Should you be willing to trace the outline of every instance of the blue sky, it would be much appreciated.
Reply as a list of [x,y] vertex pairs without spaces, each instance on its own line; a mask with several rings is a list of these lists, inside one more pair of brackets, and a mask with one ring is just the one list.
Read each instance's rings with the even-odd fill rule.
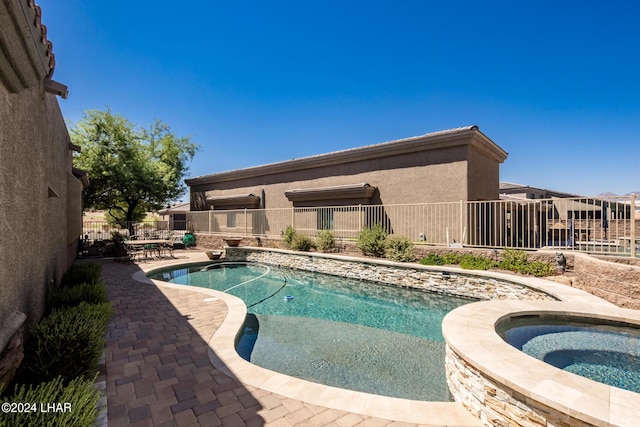
[[189,136],[202,147],[191,164],[191,177],[392,140],[473,124],[510,154],[501,168],[501,180],[587,195],[610,191],[621,194],[640,190],[640,42],[640,3],[633,1],[490,2],[470,1],[259,1],[219,2],[38,0],[56,58],[54,79],[69,86],[69,99],[60,101],[64,116],[76,123],[87,109],[111,109],[143,127],[158,118],[168,123],[178,136]]

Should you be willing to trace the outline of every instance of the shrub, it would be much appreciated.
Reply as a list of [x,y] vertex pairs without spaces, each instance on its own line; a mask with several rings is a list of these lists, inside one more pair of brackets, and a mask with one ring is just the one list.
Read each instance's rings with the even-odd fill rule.
[[537,277],[542,277],[554,274],[555,272],[555,267],[551,263],[540,261],[531,261],[533,262],[528,262],[520,272]]
[[462,253],[455,252],[452,252],[445,254],[443,258],[443,261],[445,265],[453,265],[460,264],[464,256]]
[[314,248],[315,248],[315,244],[311,237],[305,234],[301,233],[296,233],[291,243],[290,248],[297,251],[309,251]]
[[[93,387],[95,377],[85,379],[79,377],[71,381],[65,387],[63,377],[58,377],[51,381],[42,383],[34,387],[16,386],[13,395],[0,399],[0,403],[17,404],[29,403],[29,411],[4,412],[0,418],[0,427],[35,426],[55,427],[59,426],[72,427],[84,427],[94,425],[98,414],[97,405],[101,393]],[[62,406],[62,410],[54,411],[47,411],[47,404],[58,404],[71,406]],[[45,405],[42,409],[40,405]],[[37,405],[35,408],[31,405]]]
[[370,228],[362,229],[357,235],[357,241],[356,246],[364,255],[378,257],[384,257],[386,240],[388,234],[380,224],[376,224]]
[[521,250],[511,249],[509,248],[504,250],[501,261],[497,264],[501,269],[513,271],[519,271],[524,267],[527,262],[527,253]]
[[294,239],[296,234],[296,231],[294,227],[290,225],[289,224],[285,230],[283,238],[285,246],[288,248],[291,248]]
[[37,381],[48,381],[61,375],[65,381],[81,376],[92,376],[97,369],[97,363],[104,349],[106,328],[109,318],[114,314],[110,303],[96,304],[88,304],[84,302],[75,307],[54,310],[36,326],[25,350],[25,359],[22,365],[23,371],[20,379],[33,384]]
[[498,267],[502,269],[516,272],[537,277],[543,277],[554,273],[555,269],[551,263],[540,261],[535,261],[529,262],[527,259],[527,254],[525,251],[513,249],[505,249],[502,256],[502,260],[498,263]]
[[419,263],[423,265],[445,265],[444,259],[438,255],[431,253],[433,254],[429,254],[425,257],[420,260]]
[[385,248],[385,257],[393,261],[400,262],[411,262],[415,261],[415,256],[413,252],[413,243],[403,236],[391,236],[387,238]]
[[59,288],[54,291],[50,300],[49,305],[50,310],[61,308],[77,306],[82,302],[85,302],[91,304],[99,304],[107,302],[106,289],[105,285],[101,282],[94,283],[96,284],[84,283],[70,287]]
[[319,250],[324,251],[329,251],[334,249],[336,244],[334,232],[330,230],[322,230],[317,233],[316,239],[316,246]]
[[505,249],[500,262],[495,262],[488,258],[480,256],[475,256],[471,254],[464,254],[453,252],[449,253],[441,257],[435,254],[430,254],[420,260],[420,264],[427,265],[459,265],[462,269],[487,270],[495,267],[528,275],[532,275],[537,277],[541,277],[553,274],[555,271],[554,265],[550,263],[541,261],[527,261],[527,254],[525,251],[513,249]]
[[460,263],[460,267],[464,269],[483,270],[487,270],[494,266],[494,262],[487,258],[480,256],[475,256],[470,254],[466,254],[461,257]]
[[63,275],[60,285],[62,287],[69,287],[78,285],[82,283],[97,283],[100,278],[102,266],[96,263],[83,263],[79,264],[73,264]]

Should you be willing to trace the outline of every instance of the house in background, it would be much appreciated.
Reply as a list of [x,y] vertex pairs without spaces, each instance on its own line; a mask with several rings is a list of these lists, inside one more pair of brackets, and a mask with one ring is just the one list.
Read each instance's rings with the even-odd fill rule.
[[[190,188],[190,217],[196,218],[197,211],[268,210],[297,208],[296,213],[309,207],[309,216],[316,215],[315,219],[308,217],[309,230],[344,228],[349,219],[358,214],[356,206],[382,206],[383,213],[363,219],[366,224],[381,222],[391,231],[400,221],[395,212],[385,207],[403,204],[492,200],[497,199],[499,192],[499,165],[507,158],[507,153],[479,130],[477,125],[435,132],[414,137],[241,169],[187,179],[186,183]],[[281,221],[267,220],[259,215],[249,218],[245,216],[241,221],[247,223],[251,233],[259,235],[277,235],[286,225]],[[225,232],[237,228],[236,215],[230,214],[219,221],[211,221],[200,228]],[[431,233],[427,230],[410,230],[405,234],[417,238],[419,233]],[[450,232],[458,236],[463,230],[453,230],[461,227],[458,220]]]
[[[616,196],[600,196],[590,197],[508,182],[500,182],[500,200],[505,202],[506,233],[508,240],[511,224],[519,224],[517,240],[521,241],[527,246],[530,241],[537,242],[534,246],[572,246],[579,242],[584,242],[608,240],[631,234],[627,226],[617,226],[620,222],[625,223],[631,216],[631,206],[626,202],[626,198],[616,198]],[[546,236],[542,233],[546,229]]]
[[88,183],[86,173],[72,167],[72,154],[80,148],[72,144],[58,104],[57,96],[66,97],[68,88],[52,79],[55,63],[52,47],[46,36],[46,29],[41,22],[41,9],[31,0],[14,0],[0,2],[0,112],[0,299],[0,382],[9,383],[22,357],[22,344],[24,337],[43,315],[48,294],[77,256],[79,237],[82,231],[82,187]]
[[317,206],[335,206],[359,204],[397,204],[481,200],[497,199],[499,192],[499,165],[507,158],[507,153],[479,130],[477,126],[469,126],[398,140],[275,163],[218,173],[187,179],[191,197],[191,211],[249,208],[275,208]]
[[190,202],[185,203],[181,203],[175,204],[164,209],[158,211],[157,214],[161,216],[163,221],[168,221],[168,230],[187,230],[187,215],[190,210]]
[[[540,199],[563,198],[578,198],[580,195],[562,192],[520,184],[505,182],[500,182],[499,189],[501,199],[505,196],[522,199]],[[504,199],[508,199],[508,197],[504,197]]]

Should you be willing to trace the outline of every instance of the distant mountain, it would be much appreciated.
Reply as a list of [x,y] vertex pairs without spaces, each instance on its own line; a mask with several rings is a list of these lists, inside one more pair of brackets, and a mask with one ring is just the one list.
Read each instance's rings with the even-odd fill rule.
[[[598,197],[612,197],[619,196],[621,195],[616,194],[611,192],[607,192],[603,193],[597,194]],[[640,191],[633,191],[635,192],[625,194],[621,196],[629,196],[633,193],[634,194],[638,197],[640,196]]]

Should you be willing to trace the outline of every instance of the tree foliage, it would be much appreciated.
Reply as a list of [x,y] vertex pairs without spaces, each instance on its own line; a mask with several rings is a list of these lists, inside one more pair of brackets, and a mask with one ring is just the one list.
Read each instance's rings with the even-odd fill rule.
[[82,120],[72,127],[70,134],[73,143],[81,147],[81,153],[74,158],[75,166],[89,172],[90,185],[85,193],[85,206],[100,209],[106,209],[111,217],[119,222],[139,220],[140,215],[146,211],[159,209],[183,195],[187,189],[182,180],[188,171],[188,166],[199,146],[191,141],[191,137],[178,137],[172,133],[168,124],[158,120],[146,128],[138,128],[122,115],[114,114],[107,107],[106,111],[91,110],[86,112]]

